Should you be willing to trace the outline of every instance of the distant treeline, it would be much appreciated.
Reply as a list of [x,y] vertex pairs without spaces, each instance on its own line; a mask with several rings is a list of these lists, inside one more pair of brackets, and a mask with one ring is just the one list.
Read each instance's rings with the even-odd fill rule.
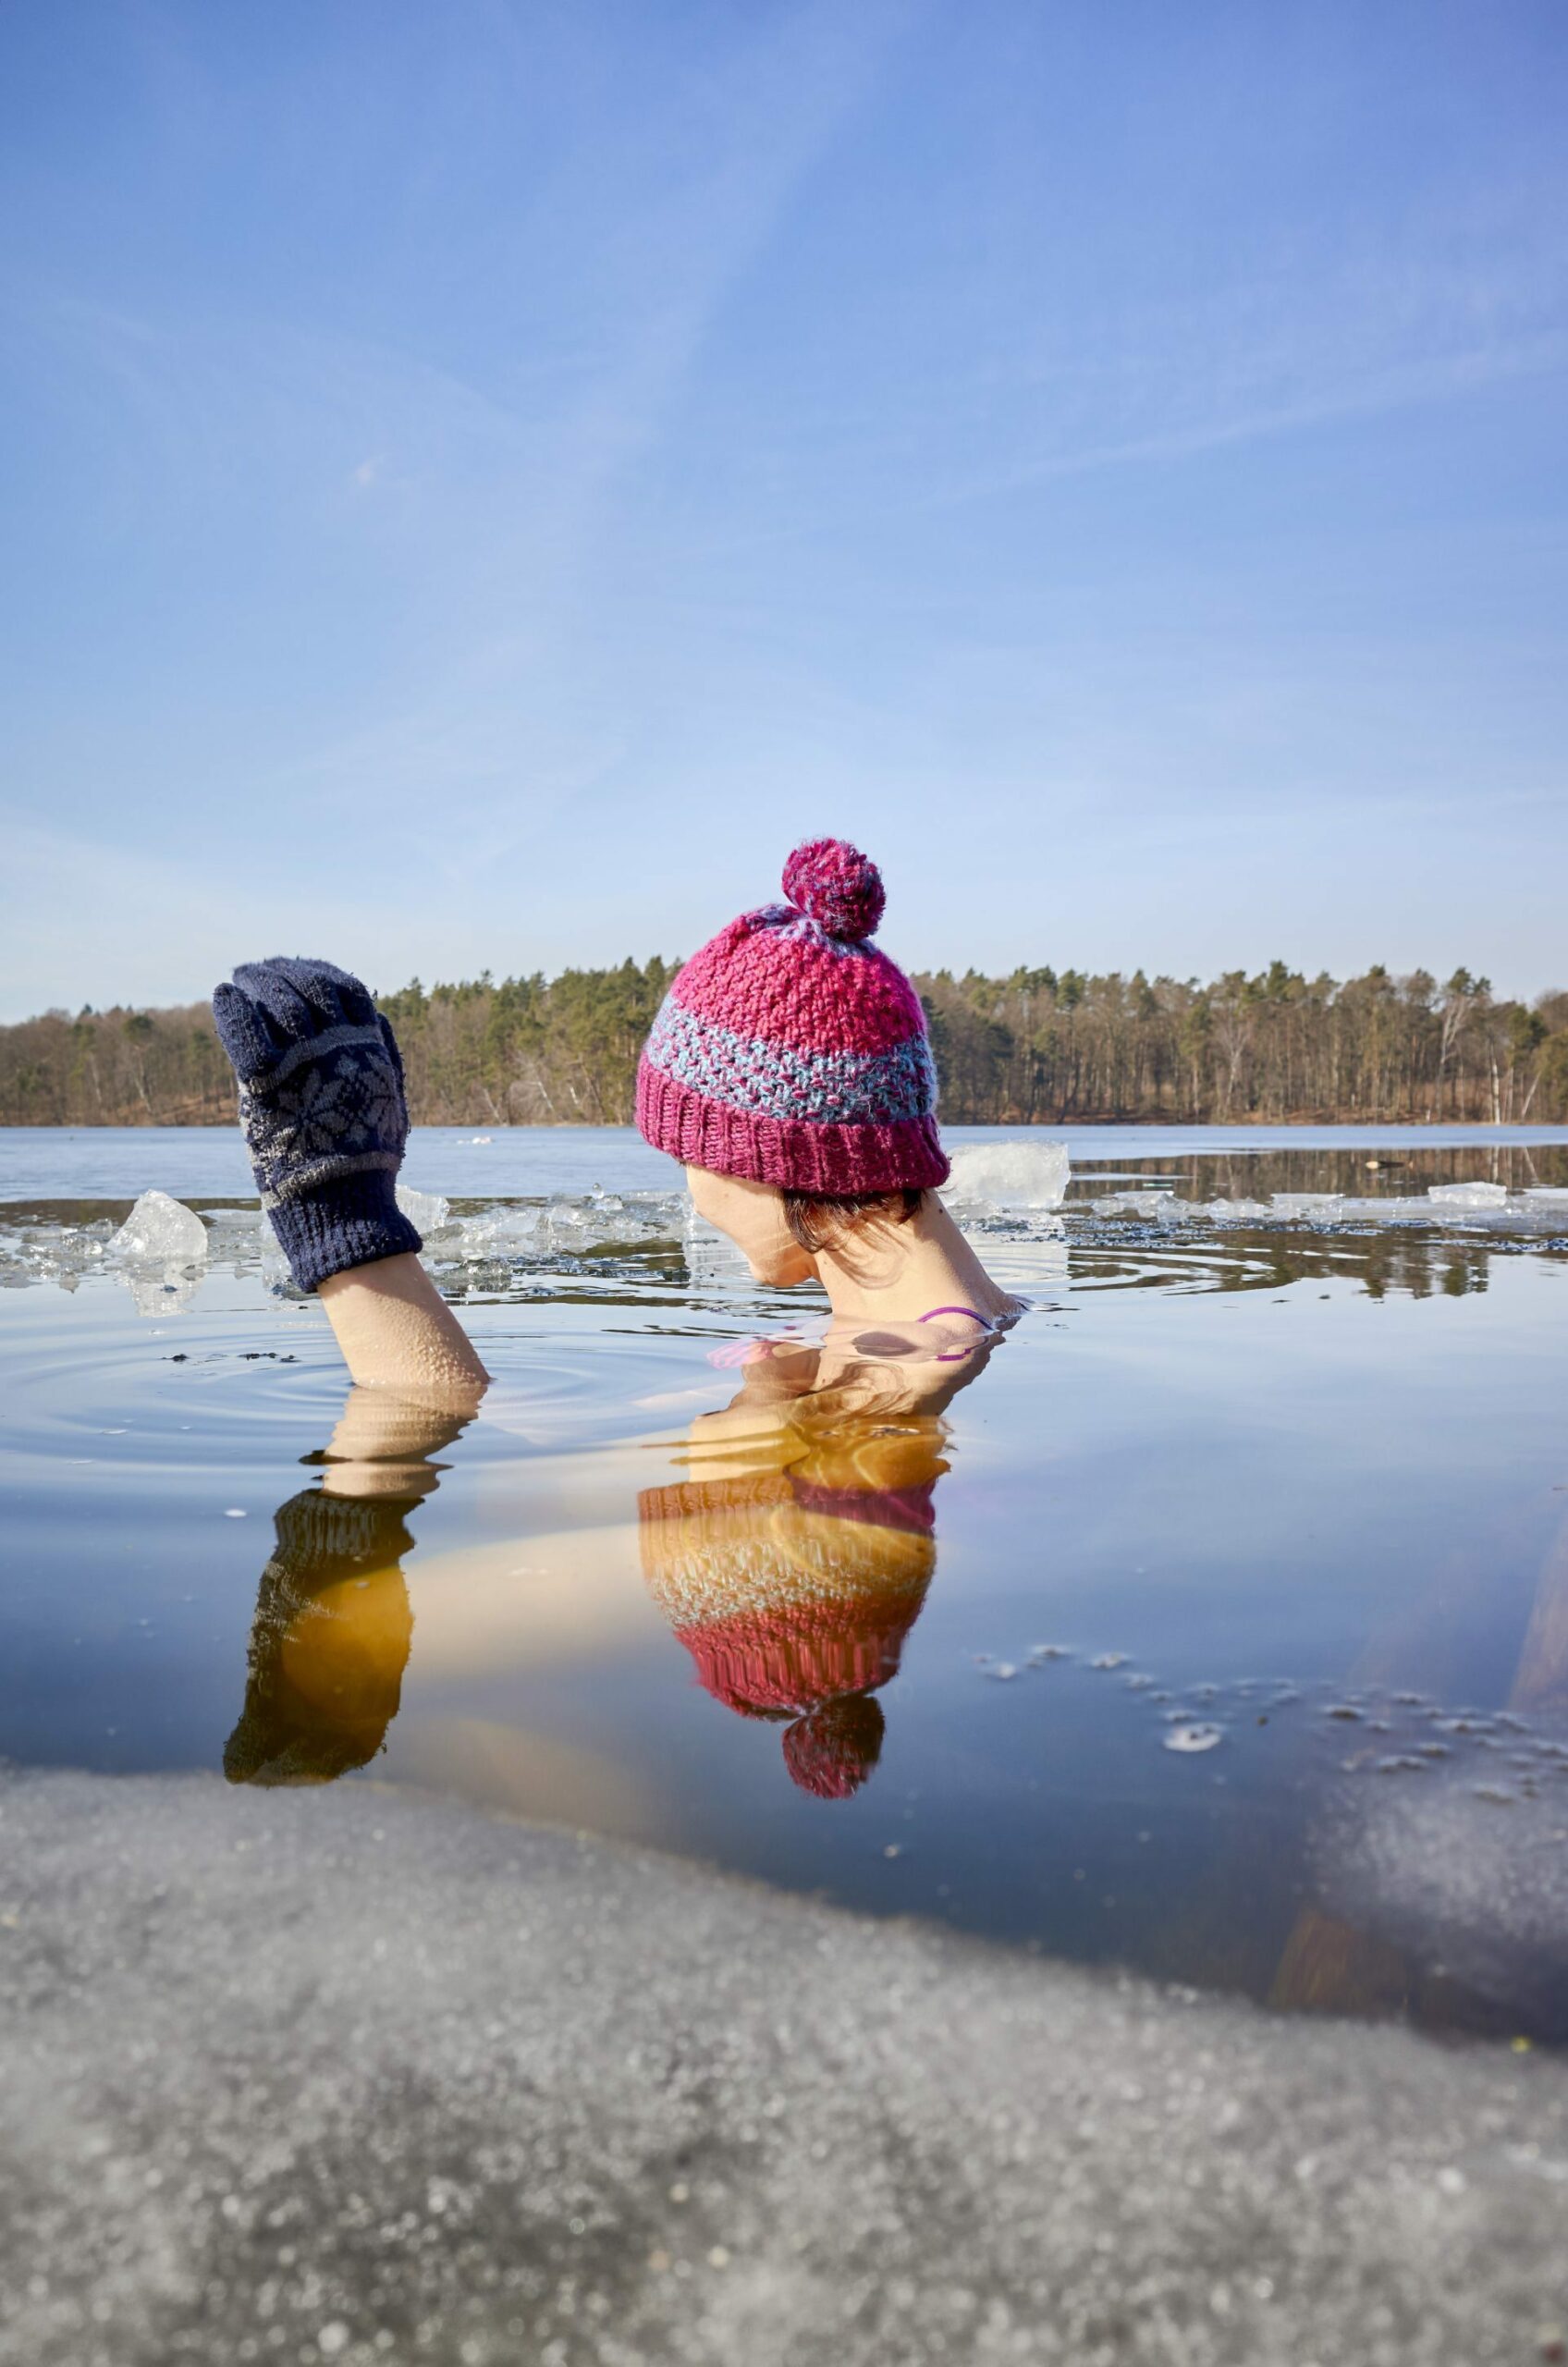
[[[1380,965],[1350,981],[1306,977],[1278,962],[1256,977],[1231,971],[1212,983],[1024,968],[1003,979],[943,971],[918,976],[941,1078],[941,1113],[951,1123],[1050,1123],[1098,1121],[1457,1121],[1553,1122],[1568,1120],[1568,991],[1545,994],[1532,1005],[1493,998],[1488,981],[1460,969],[1442,985],[1422,971],[1397,979]],[[639,1048],[677,965],[657,960],[612,968],[423,987],[417,980],[379,1000],[398,1031],[415,1122],[477,1124],[629,1122]],[[233,1084],[204,1003],[171,1009],[56,1012],[0,1030],[0,1122],[10,1124],[226,1123],[235,1116]]]

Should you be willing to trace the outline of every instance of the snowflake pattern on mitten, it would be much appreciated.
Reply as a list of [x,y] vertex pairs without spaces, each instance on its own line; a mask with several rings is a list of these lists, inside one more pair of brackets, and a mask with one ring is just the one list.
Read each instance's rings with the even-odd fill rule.
[[240,1120],[261,1197],[300,1288],[311,1290],[335,1271],[421,1247],[420,1236],[396,1206],[394,1181],[403,1157],[409,1126],[401,1062],[393,1031],[359,979],[325,962],[280,958],[242,966],[214,995],[214,1020],[239,1081]]

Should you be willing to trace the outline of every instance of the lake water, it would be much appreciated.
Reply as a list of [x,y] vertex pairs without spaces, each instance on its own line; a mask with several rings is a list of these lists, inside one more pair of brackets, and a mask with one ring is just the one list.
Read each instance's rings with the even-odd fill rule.
[[[312,1783],[326,1819],[343,1784],[420,1787],[694,1856],[879,1912],[933,1917],[1024,1945],[1303,2009],[1404,2016],[1427,2027],[1568,2039],[1568,1131],[1073,1129],[1067,1190],[1044,1136],[955,1129],[959,1207],[994,1272],[1033,1306],[1007,1340],[917,1404],[872,1370],[821,1380],[809,1298],[755,1289],[725,1246],[689,1220],[672,1165],[623,1131],[416,1132],[405,1179],[427,1202],[428,1257],[496,1379],[480,1417],[458,1433],[349,1392],[321,1309],[281,1292],[237,1134],[197,1130],[0,1133],[6,1575],[0,1595],[0,1755],[31,1764],[222,1770],[232,1783]],[[149,1185],[200,1209],[208,1241],[195,1263],[121,1260],[111,1235]]]

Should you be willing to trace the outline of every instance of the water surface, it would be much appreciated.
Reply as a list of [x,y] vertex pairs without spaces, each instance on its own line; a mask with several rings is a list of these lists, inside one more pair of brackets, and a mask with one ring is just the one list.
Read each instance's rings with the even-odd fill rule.
[[[234,1784],[311,1783],[416,1785],[698,1856],[879,1911],[933,1916],[1031,1946],[1308,2009],[1405,2015],[1429,2027],[1568,2037],[1568,1136],[1077,1129],[1065,1206],[1053,1211],[1038,1139],[957,1132],[954,1145],[1009,1148],[991,1194],[964,1203],[990,1264],[1034,1308],[993,1354],[923,1378],[820,1363],[809,1299],[755,1290],[727,1249],[687,1220],[669,1163],[617,1131],[414,1135],[406,1173],[436,1206],[426,1252],[497,1380],[479,1419],[459,1429],[349,1392],[320,1308],[279,1293],[236,1136],[196,1130],[0,1135],[6,1577],[0,1600],[0,1750],[15,1760],[105,1769],[221,1768]],[[154,1184],[204,1210],[209,1254],[195,1265],[119,1269],[105,1246],[137,1191]],[[1430,1184],[1502,1186],[1480,1206],[1427,1201]]]

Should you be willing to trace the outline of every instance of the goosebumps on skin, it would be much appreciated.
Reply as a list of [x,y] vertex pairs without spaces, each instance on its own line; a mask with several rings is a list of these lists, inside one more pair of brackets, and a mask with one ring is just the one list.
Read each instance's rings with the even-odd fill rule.
[[843,841],[822,839],[797,849],[784,870],[786,902],[742,914],[697,952],[674,980],[644,1050],[638,1077],[638,1122],[647,1140],[690,1166],[819,1196],[939,1185],[949,1172],[935,1122],[936,1077],[920,1000],[898,965],[868,941],[885,904],[880,876],[869,859]]

